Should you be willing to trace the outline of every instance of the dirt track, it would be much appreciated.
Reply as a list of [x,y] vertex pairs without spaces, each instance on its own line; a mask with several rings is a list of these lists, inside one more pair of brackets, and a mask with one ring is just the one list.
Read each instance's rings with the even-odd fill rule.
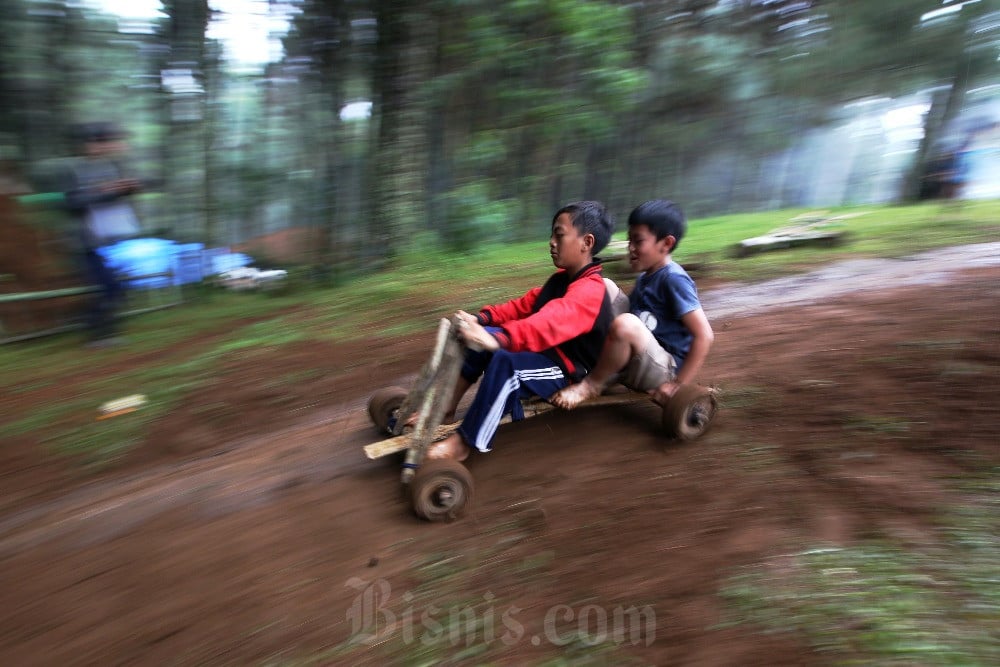
[[[445,625],[450,607],[471,610],[481,640],[489,617],[497,630],[485,653],[456,664],[530,664],[587,648],[569,640],[572,619],[552,630],[553,609],[574,614],[644,608],[656,617],[652,632],[613,645],[616,665],[630,657],[648,664],[731,665],[824,664],[800,637],[727,624],[719,587],[742,566],[768,562],[816,545],[850,545],[877,535],[912,545],[934,543],[938,511],[962,500],[948,480],[1000,461],[995,435],[1000,425],[998,394],[1000,244],[981,245],[971,269],[955,255],[940,268],[929,260],[874,264],[841,265],[740,300],[757,289],[715,289],[703,295],[718,338],[701,380],[722,390],[724,408],[708,436],[694,444],[664,443],[652,407],[610,408],[558,414],[502,428],[494,453],[471,460],[478,498],[471,516],[450,525],[429,525],[413,520],[398,495],[396,466],[364,460],[360,446],[375,439],[363,409],[371,387],[394,383],[421,364],[430,340],[395,341],[393,359],[385,360],[382,346],[284,347],[265,358],[231,362],[221,379],[246,388],[227,399],[227,412],[198,419],[198,396],[159,425],[132,466],[61,493],[24,493],[0,515],[1,661],[5,664],[258,664],[320,655],[325,664],[397,664],[405,656],[443,657],[459,652],[425,619]],[[329,369],[281,399],[252,387],[261,367]],[[49,463],[5,458],[4,481],[19,490],[64,482]],[[369,632],[372,617],[382,624],[373,647],[342,647]],[[365,599],[380,610],[366,615]]]

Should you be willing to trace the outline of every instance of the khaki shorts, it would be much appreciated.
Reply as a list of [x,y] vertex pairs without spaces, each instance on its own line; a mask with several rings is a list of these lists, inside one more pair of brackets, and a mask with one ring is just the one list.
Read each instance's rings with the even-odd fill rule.
[[649,391],[676,378],[677,364],[673,356],[661,347],[651,333],[647,331],[645,336],[646,344],[643,352],[633,357],[619,376],[619,381],[631,389],[638,391]]

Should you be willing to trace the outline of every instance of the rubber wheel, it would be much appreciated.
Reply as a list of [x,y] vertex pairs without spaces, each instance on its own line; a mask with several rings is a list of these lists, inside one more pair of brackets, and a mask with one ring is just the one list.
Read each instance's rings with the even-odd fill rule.
[[398,417],[397,412],[402,405],[408,394],[406,389],[394,386],[377,390],[370,398],[368,404],[368,413],[373,424],[381,431],[392,435],[391,423]]
[[471,504],[473,493],[473,479],[467,468],[459,462],[448,459],[426,461],[416,472],[410,483],[411,502],[414,511],[418,517],[433,522],[453,520],[461,514],[466,506]]
[[695,385],[682,385],[663,409],[662,416],[662,424],[664,429],[669,436],[682,440],[692,440],[697,438],[707,431],[717,410],[717,400],[713,392],[706,388]]

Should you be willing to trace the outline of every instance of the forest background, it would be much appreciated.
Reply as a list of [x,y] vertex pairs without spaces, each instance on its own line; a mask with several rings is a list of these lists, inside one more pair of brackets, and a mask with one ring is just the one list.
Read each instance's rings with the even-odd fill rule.
[[1000,13],[990,1],[929,0],[669,0],[637,2],[583,0],[296,0],[246,4],[282,25],[278,55],[259,67],[237,67],[211,28],[226,16],[218,1],[165,0],[150,19],[126,21],[98,10],[97,5],[61,0],[2,0],[0,15],[0,155],[34,194],[22,201],[53,201],[59,174],[73,150],[70,129],[78,122],[113,119],[130,131],[135,170],[163,185],[141,199],[146,232],[177,240],[227,246],[289,228],[305,232],[303,262],[339,275],[427,246],[467,251],[484,242],[523,240],[545,234],[552,211],[570,199],[604,199],[619,218],[644,199],[663,196],[679,201],[691,217],[782,208],[910,201],[925,195],[940,159],[976,142],[995,152],[1000,114]]

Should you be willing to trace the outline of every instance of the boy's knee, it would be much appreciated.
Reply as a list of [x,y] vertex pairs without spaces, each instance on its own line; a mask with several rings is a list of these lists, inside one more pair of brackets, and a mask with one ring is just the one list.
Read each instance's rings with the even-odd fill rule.
[[609,331],[609,337],[617,339],[630,340],[640,333],[646,328],[638,317],[629,312],[616,317],[613,321]]

